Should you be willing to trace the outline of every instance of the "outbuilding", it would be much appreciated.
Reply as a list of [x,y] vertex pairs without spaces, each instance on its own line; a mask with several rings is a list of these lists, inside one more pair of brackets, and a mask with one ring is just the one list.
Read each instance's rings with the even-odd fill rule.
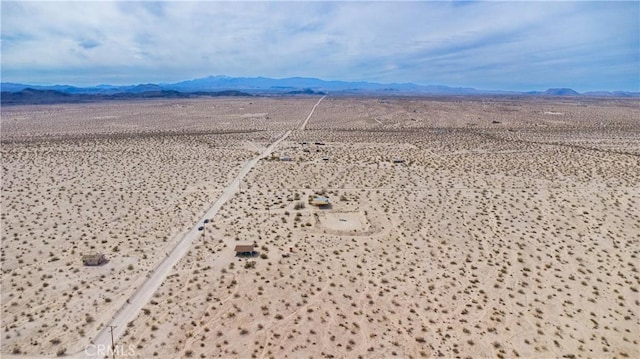
[[235,246],[234,250],[236,254],[236,256],[254,256],[256,253],[254,244],[239,244]]
[[315,206],[322,207],[330,205],[330,201],[328,197],[322,196],[317,196],[312,199],[311,204]]
[[88,266],[99,266],[107,262],[106,257],[104,254],[99,253],[96,253],[92,254],[87,254],[82,256],[83,265]]

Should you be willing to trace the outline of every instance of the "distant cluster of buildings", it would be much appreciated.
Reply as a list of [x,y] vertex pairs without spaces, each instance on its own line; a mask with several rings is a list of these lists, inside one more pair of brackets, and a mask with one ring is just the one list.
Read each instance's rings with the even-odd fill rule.
[[[279,157],[279,160],[285,162],[289,162],[295,160],[289,155],[283,155]],[[303,147],[302,151],[310,154],[311,150],[305,146],[309,143],[306,141],[302,141],[298,143],[303,146]],[[392,161],[392,162],[397,164],[406,162],[403,159],[399,157],[395,157]],[[316,141],[318,142],[314,142],[315,145],[320,146],[325,146],[325,142]],[[331,157],[327,156],[323,156],[322,159],[324,161],[329,161]],[[320,148],[315,151],[320,152]]]

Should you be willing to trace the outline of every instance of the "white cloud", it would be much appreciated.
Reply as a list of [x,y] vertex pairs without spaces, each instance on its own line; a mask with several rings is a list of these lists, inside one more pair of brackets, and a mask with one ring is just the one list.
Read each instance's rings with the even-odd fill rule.
[[[20,2],[2,1],[2,81],[100,83],[168,82],[215,74],[242,76],[310,76],[332,79],[437,83],[463,86],[512,88],[544,85],[560,79],[569,87],[580,78],[583,87],[622,88],[633,89],[633,81],[623,79],[639,75],[631,64],[638,63],[638,3],[560,2],[400,2],[298,2],[292,3],[254,2]],[[602,72],[617,83],[607,81]],[[591,85],[584,77],[594,79]]]

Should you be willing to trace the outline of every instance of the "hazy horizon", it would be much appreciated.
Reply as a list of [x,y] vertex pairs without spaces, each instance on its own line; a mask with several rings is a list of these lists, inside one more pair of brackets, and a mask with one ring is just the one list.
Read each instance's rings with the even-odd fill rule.
[[[168,85],[173,84],[168,82],[162,83],[144,82],[115,85],[106,83],[95,84],[91,85],[72,85],[64,83],[46,84],[19,82],[10,82],[4,81],[1,83],[12,83],[39,87],[70,86],[78,88],[95,88],[103,86],[112,86],[116,87],[155,85]],[[515,90],[492,89],[490,90],[479,88],[473,88],[474,90],[483,91],[490,93],[493,91],[499,92],[503,91],[507,93],[511,92],[515,93],[538,92],[543,92],[549,90],[567,89],[576,90],[567,86],[555,87],[529,89]],[[225,75],[210,75],[196,79],[185,79],[181,81],[172,82],[175,83],[186,82],[196,80],[219,77],[236,78],[243,78],[241,77],[232,77]],[[588,91],[577,91],[580,93],[585,93],[607,91],[612,92],[622,92],[638,94],[640,91],[610,90],[592,90]],[[471,87],[459,86],[449,86],[445,84],[416,84],[414,85],[427,86],[443,86],[453,88],[469,88]],[[273,80],[284,80],[292,78],[307,78],[309,77],[292,76],[288,78],[269,78]],[[309,78],[313,80],[318,80],[330,82],[334,81],[339,82],[344,81],[337,79],[330,79],[330,80],[314,78]],[[380,82],[376,84],[384,85],[405,84],[405,83]],[[267,78],[264,76],[252,76],[247,78]],[[365,81],[354,81],[353,83],[360,82],[375,83],[377,82]]]
[[2,29],[1,41],[2,81],[42,85],[94,86],[99,84],[128,85],[151,83],[170,83],[211,76],[288,78],[307,77],[333,81],[358,81],[468,87],[484,90],[530,91],[552,88],[571,88],[577,91],[640,91],[640,2],[434,2],[204,2],[28,2],[2,1]]

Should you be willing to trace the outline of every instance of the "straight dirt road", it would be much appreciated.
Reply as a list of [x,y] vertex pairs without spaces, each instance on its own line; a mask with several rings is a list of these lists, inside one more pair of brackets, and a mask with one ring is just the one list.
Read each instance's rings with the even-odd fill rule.
[[[135,319],[178,262],[184,257],[200,234],[198,227],[202,225],[204,219],[212,219],[224,204],[228,201],[239,191],[241,181],[256,165],[262,159],[270,155],[280,142],[288,138],[293,130],[289,130],[270,145],[259,155],[245,163],[236,177],[224,190],[222,194],[211,206],[201,218],[182,238],[171,251],[148,276],[147,280],[139,287],[125,305],[119,309],[113,318],[96,336],[92,342],[91,350],[84,350],[72,356],[78,358],[104,358],[95,348],[107,348],[111,346],[112,335],[115,342],[123,335],[129,322]],[[231,251],[233,247],[230,240],[227,244],[227,251],[219,252],[215,267],[223,267],[232,257]],[[325,95],[316,103],[307,117],[298,129],[303,130],[319,104],[327,96]],[[226,261],[220,260],[222,256],[227,257]],[[113,333],[110,332],[113,326]]]
[[328,95],[324,95],[314,106],[309,114],[302,124],[303,125],[299,126],[299,130],[305,130],[308,122],[312,116],[315,111],[317,107],[324,98]]

